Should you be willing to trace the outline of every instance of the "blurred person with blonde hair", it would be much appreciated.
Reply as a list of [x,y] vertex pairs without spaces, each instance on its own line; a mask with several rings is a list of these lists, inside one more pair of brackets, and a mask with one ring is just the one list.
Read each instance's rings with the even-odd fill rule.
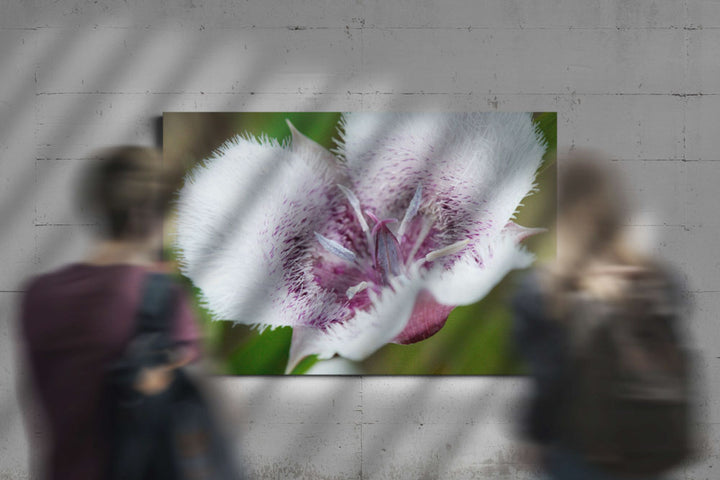
[[[180,173],[164,165],[161,152],[153,148],[127,146],[104,150],[94,158],[84,186],[83,205],[91,208],[100,219],[103,234],[86,259],[32,279],[27,286],[22,305],[21,330],[24,339],[31,378],[31,390],[37,397],[48,432],[49,445],[42,469],[43,478],[60,479],[108,479],[109,439],[104,427],[106,377],[109,367],[121,357],[136,333],[136,324],[146,279],[149,275],[167,271],[161,262],[162,224]],[[171,370],[196,358],[199,353],[199,333],[187,295],[175,284],[170,302],[171,316],[172,358],[167,363],[142,370],[134,380],[137,391],[144,395],[157,395],[166,389],[172,380]]]
[[532,270],[522,281],[513,301],[518,350],[527,361],[533,386],[522,428],[524,436],[535,445],[542,468],[550,478],[596,480],[635,478],[656,479],[683,461],[689,454],[690,434],[688,424],[688,363],[678,330],[679,316],[684,309],[680,289],[673,275],[632,242],[621,224],[628,207],[619,180],[608,167],[607,159],[595,152],[576,152],[560,164],[557,230],[558,254],[555,261]]

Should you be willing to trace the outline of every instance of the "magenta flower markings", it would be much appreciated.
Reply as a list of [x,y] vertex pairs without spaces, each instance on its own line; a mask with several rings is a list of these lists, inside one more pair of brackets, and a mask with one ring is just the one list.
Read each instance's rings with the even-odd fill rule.
[[519,243],[538,230],[521,227],[511,220],[522,199],[533,190],[533,180],[545,147],[528,114],[391,114],[361,113],[344,115],[339,128],[340,139],[335,156],[291,127],[292,140],[288,146],[265,138],[238,137],[228,142],[211,158],[191,172],[180,195],[177,240],[183,270],[201,290],[203,299],[217,318],[268,328],[287,325],[294,327],[288,371],[309,354],[328,359],[336,354],[360,361],[388,342],[408,344],[428,338],[441,329],[453,307],[478,301],[512,269],[529,266],[533,257]]

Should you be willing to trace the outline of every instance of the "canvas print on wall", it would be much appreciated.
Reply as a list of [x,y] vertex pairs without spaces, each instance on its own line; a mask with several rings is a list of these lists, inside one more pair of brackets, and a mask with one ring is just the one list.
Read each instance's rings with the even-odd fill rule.
[[163,123],[165,159],[186,161],[187,172],[166,237],[169,249],[194,294],[206,328],[207,350],[220,374],[268,374],[330,372],[370,374],[520,374],[510,337],[511,319],[506,301],[512,287],[512,273],[554,254],[554,240],[546,230],[554,220],[556,117],[554,113],[165,113]]

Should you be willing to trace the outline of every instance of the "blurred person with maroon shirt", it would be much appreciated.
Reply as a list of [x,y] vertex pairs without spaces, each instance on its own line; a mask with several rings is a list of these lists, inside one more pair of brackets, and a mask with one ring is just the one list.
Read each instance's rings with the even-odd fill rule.
[[[162,223],[175,185],[173,172],[163,166],[161,153],[155,149],[140,147],[120,147],[102,152],[87,181],[84,199],[91,202],[105,222],[105,236],[84,261],[35,278],[27,286],[22,307],[21,330],[25,344],[32,386],[48,427],[50,444],[42,471],[43,477],[54,479],[99,479],[107,477],[108,440],[103,429],[105,375],[108,367],[120,358],[135,333],[137,311],[142,298],[144,280],[148,274],[166,269],[160,262],[162,243]],[[177,285],[171,332],[176,345],[174,364],[144,369],[137,381],[136,388],[146,394],[160,393],[171,383],[171,369],[196,359],[199,354],[199,332],[186,294]]]

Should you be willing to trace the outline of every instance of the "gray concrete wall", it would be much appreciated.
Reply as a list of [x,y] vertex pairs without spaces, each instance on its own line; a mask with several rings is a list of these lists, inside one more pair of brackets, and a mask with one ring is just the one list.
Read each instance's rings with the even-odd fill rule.
[[[93,148],[118,143],[153,144],[153,118],[165,111],[317,110],[454,110],[557,111],[559,146],[597,146],[608,150],[642,202],[640,213],[627,218],[637,232],[656,236],[656,253],[682,268],[696,311],[691,327],[700,349],[700,373],[705,388],[700,421],[707,431],[709,447],[700,462],[679,471],[679,479],[717,479],[720,432],[720,332],[716,320],[720,304],[719,210],[716,189],[720,177],[720,2],[714,0],[655,1],[572,0],[329,1],[135,0],[5,0],[0,6],[0,326],[0,478],[19,479],[29,476],[28,443],[23,427],[17,395],[16,340],[13,325],[24,277],[82,257],[93,227],[81,224],[68,199],[75,178]],[[346,378],[237,378],[217,380],[216,387],[227,399],[239,450],[256,478],[495,478],[527,478],[511,433],[515,398],[527,385],[518,378]],[[43,438],[43,430],[31,429],[31,439]]]

